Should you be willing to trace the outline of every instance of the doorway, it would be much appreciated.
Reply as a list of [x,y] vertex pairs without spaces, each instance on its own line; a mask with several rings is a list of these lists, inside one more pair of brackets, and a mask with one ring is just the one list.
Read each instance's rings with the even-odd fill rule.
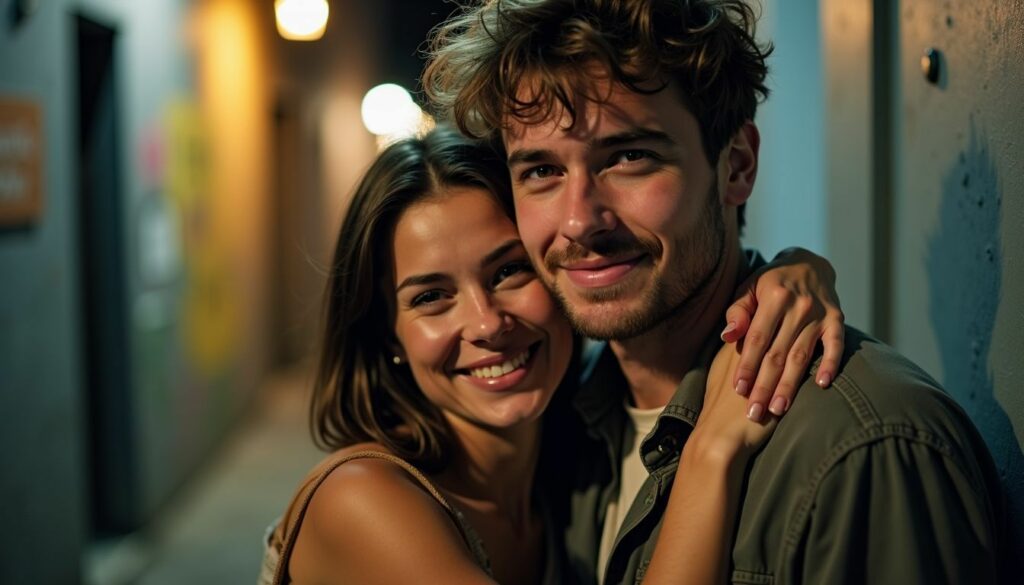
[[74,15],[74,20],[77,103],[77,149],[79,228],[78,262],[81,276],[82,356],[86,420],[88,473],[91,485],[89,505],[93,535],[97,537],[127,532],[133,528],[135,501],[132,461],[132,413],[130,399],[130,374],[124,222],[124,198],[121,183],[121,172],[115,53],[117,34],[115,29],[81,15]]

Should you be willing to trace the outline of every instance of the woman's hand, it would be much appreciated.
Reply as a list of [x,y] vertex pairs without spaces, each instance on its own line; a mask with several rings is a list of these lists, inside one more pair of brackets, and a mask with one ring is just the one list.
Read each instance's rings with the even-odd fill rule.
[[703,407],[694,428],[683,449],[655,549],[643,580],[644,584],[698,584],[728,582],[731,546],[747,464],[754,453],[769,438],[778,418],[771,416],[765,422],[754,422],[742,416],[747,400],[735,393],[731,382],[741,359],[736,344],[726,344],[714,359],[709,372]]
[[742,355],[732,382],[737,394],[748,396],[747,417],[758,422],[768,412],[780,416],[787,411],[806,374],[808,366],[819,341],[824,345],[824,354],[816,376],[817,385],[827,388],[834,379],[844,350],[844,319],[835,290],[835,272],[827,260],[809,251],[799,248],[791,248],[781,252],[768,264],[755,272],[738,289],[738,298],[726,313],[727,325],[721,336],[725,342],[741,342]]
[[746,400],[735,393],[731,382],[741,361],[741,356],[736,344],[728,343],[721,348],[713,361],[709,371],[703,406],[695,427],[684,449],[684,456],[705,463],[722,465],[734,471],[741,471],[748,459],[767,439],[773,431],[778,419],[770,415],[756,422],[743,416],[746,409]]

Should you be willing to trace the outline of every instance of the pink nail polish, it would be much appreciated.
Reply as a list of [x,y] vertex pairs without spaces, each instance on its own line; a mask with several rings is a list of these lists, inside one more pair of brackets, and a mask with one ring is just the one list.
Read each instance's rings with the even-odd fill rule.
[[784,414],[788,409],[788,401],[785,397],[781,396],[776,396],[772,401],[769,407],[769,411],[775,415],[780,416]]
[[737,382],[735,389],[736,393],[742,396],[746,396],[748,392],[749,388],[749,383],[744,379],[742,379]]
[[730,321],[720,335],[724,342],[726,335],[736,329],[737,325],[734,321]]
[[756,422],[760,422],[763,412],[763,406],[759,403],[755,403],[750,406],[747,414],[748,418],[752,421]]
[[828,386],[831,381],[831,377],[829,373],[825,372],[820,374],[817,381],[818,385],[824,388]]

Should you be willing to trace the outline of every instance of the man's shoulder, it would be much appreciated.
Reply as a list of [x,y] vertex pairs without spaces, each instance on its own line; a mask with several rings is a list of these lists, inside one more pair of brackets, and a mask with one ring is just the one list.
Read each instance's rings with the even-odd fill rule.
[[842,457],[843,451],[885,440],[905,440],[923,444],[948,454],[972,452],[978,448],[977,432],[960,406],[923,370],[889,346],[854,328],[847,327],[846,348],[840,371],[829,388],[821,389],[813,381],[813,371],[808,376],[790,410],[782,420],[769,444],[800,443],[792,445],[802,452],[820,451],[819,456]]
[[[995,468],[979,433],[964,411],[930,376],[894,349],[856,330],[848,327],[844,360],[836,379],[827,390],[815,386],[811,375],[750,469],[734,553],[735,565],[753,573],[773,573],[780,583],[809,569],[827,574],[833,568],[841,573],[846,564],[817,561],[805,565],[797,560],[809,550],[821,551],[830,547],[855,548],[867,542],[880,543],[900,530],[899,546],[877,549],[882,560],[871,569],[886,575],[916,575],[919,568],[896,559],[902,549],[912,550],[901,558],[914,559],[913,550],[937,555],[964,551],[981,566],[997,547],[1001,501]],[[762,542],[785,542],[779,565],[771,568],[758,546]],[[933,532],[933,526],[960,526]],[[959,502],[957,509],[949,509],[948,502]],[[828,582],[812,576],[808,582]]]

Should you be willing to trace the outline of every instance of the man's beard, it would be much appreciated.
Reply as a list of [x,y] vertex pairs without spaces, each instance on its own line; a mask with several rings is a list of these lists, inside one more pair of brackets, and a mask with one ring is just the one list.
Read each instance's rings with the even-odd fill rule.
[[[663,266],[661,271],[655,273],[650,287],[640,293],[642,297],[639,308],[612,318],[599,315],[587,319],[580,312],[576,312],[554,280],[544,279],[551,293],[576,330],[588,338],[608,340],[625,340],[644,334],[682,311],[690,300],[701,294],[711,280],[722,258],[725,242],[725,225],[716,181],[709,189],[701,215],[693,230],[674,242],[676,250],[681,253],[677,266]],[[658,240],[644,240],[630,234],[625,237],[618,235],[597,241],[587,249],[573,242],[564,249],[549,253],[543,261],[548,274],[554,274],[558,267],[585,257],[589,251],[605,256],[625,258],[646,254],[652,259],[661,257],[664,248]],[[614,303],[629,291],[626,283],[623,287],[610,286],[598,290],[579,293],[587,304]]]

